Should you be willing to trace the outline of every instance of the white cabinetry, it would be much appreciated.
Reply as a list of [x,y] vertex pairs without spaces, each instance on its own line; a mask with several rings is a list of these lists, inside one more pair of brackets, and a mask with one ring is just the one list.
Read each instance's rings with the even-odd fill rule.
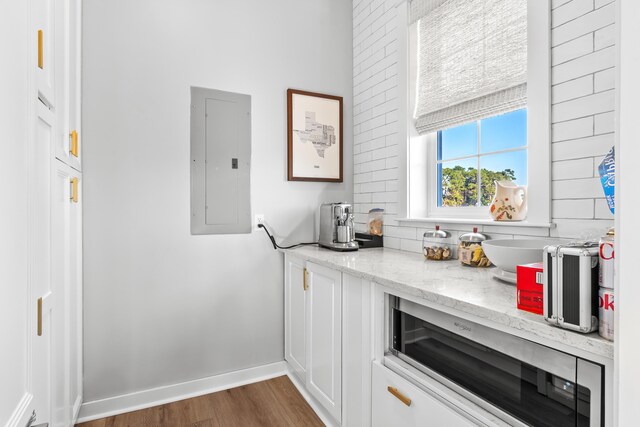
[[[68,108],[66,120],[65,132],[61,141],[67,141],[67,146],[63,148],[61,160],[80,172],[82,168],[81,160],[82,156],[81,105],[81,30],[82,0],[68,0],[68,17],[69,21],[68,26],[68,86],[67,90],[68,96]],[[64,155],[68,158],[65,160]]]
[[373,359],[372,330],[373,321],[371,313],[372,301],[372,282],[342,273],[343,296],[342,303],[342,325],[343,335],[342,358],[343,389],[342,426],[371,426],[371,363]]
[[59,53],[55,71],[56,93],[57,105],[55,109],[58,123],[57,130],[57,137],[55,143],[55,157],[76,170],[81,171],[81,161],[80,146],[81,132],[80,128],[81,120],[80,80],[81,72],[81,0],[67,0],[63,2],[56,2],[67,6],[56,20],[57,25],[62,27],[61,35],[56,41],[56,47]]
[[62,313],[60,302],[63,298],[62,291],[51,278],[51,194],[50,190],[51,174],[51,162],[54,138],[55,116],[43,103],[34,99],[34,127],[28,151],[28,190],[29,200],[28,223],[29,271],[28,280],[30,305],[33,309],[30,327],[26,332],[28,340],[31,366],[28,368],[33,379],[29,390],[33,398],[29,406],[29,412],[35,410],[39,421],[48,421],[55,425],[56,417],[62,410],[63,405],[55,392],[64,387],[64,374],[55,368],[63,363],[64,341],[60,338],[63,331],[59,326]]
[[307,306],[306,301],[306,271],[303,260],[293,257],[287,257],[285,265],[285,358],[289,363],[294,372],[299,378],[304,384],[306,375],[306,310]]
[[329,422],[349,426],[362,426],[370,424],[370,363],[373,356],[370,337],[371,331],[371,283],[326,267],[315,264],[287,254],[285,258],[285,358],[291,370],[315,402],[321,407]]
[[48,107],[55,108],[55,62],[61,60],[59,52],[56,52],[55,42],[61,38],[56,36],[56,31],[62,28],[56,28],[56,12],[60,11],[62,2],[55,2],[52,0],[31,0],[32,11],[31,16],[31,26],[33,34],[34,47],[33,51],[34,65],[34,83],[33,87],[37,90],[37,97]]
[[77,146],[71,143],[70,128],[77,128],[80,122],[80,35],[81,0],[29,0],[29,75],[28,88],[24,95],[30,108],[27,148],[28,247],[29,259],[28,284],[28,301],[33,310],[29,312],[29,326],[26,330],[30,365],[27,374],[32,399],[24,405],[22,419],[36,411],[36,424],[47,423],[52,426],[66,426],[74,424],[82,401],[82,250],[81,173]]
[[428,392],[381,364],[382,355],[374,351],[374,346],[380,346],[385,325],[378,324],[378,310],[383,310],[381,297],[372,282],[308,261],[287,252],[285,256],[285,357],[292,375],[325,423],[349,427],[374,426],[419,426],[424,425],[460,427],[476,425],[443,396]]
[[455,427],[472,426],[476,425],[448,406],[377,362],[373,362],[372,372],[372,427],[404,426],[408,427],[425,425]]
[[311,263],[307,263],[307,332],[307,365],[306,386],[308,390],[325,408],[335,420],[341,421],[342,401],[342,365],[341,361],[342,353],[342,281],[341,272]]
[[82,225],[81,194],[82,176],[78,171],[55,159],[52,180],[52,222],[52,281],[63,296],[59,301],[59,308],[63,315],[59,317],[60,340],[64,343],[64,350],[61,355],[61,359],[55,368],[64,375],[63,388],[55,392],[63,403],[65,419],[70,423],[77,413],[81,401],[82,379],[82,268]]
[[285,256],[285,358],[292,370],[298,377],[308,391],[335,421],[340,422],[342,406],[342,373],[341,369],[342,349],[342,280],[341,273],[291,256]]

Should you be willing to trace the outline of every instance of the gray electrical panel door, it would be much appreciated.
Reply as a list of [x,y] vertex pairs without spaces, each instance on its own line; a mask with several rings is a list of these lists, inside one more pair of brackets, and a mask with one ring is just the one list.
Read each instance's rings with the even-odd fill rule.
[[251,232],[250,182],[251,132],[251,97],[247,95],[210,89],[191,87],[191,234],[227,234]]

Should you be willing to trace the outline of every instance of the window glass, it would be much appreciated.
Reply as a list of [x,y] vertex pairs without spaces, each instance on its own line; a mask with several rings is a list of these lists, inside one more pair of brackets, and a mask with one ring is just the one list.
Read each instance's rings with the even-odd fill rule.
[[527,144],[527,113],[526,108],[512,112],[481,120],[481,127],[480,131],[481,135],[481,153],[485,153],[526,146]]
[[473,157],[468,159],[456,160],[442,163],[438,165],[438,182],[440,183],[438,195],[438,206],[454,207],[461,206],[475,206],[477,202],[477,179],[478,175],[477,170],[477,158]]
[[478,151],[477,136],[477,123],[473,122],[441,131],[438,157],[439,161],[472,155],[476,155]]
[[438,207],[489,206],[495,191],[495,181],[508,180],[520,185],[527,185],[527,110],[523,109],[444,130],[438,133],[436,194]]

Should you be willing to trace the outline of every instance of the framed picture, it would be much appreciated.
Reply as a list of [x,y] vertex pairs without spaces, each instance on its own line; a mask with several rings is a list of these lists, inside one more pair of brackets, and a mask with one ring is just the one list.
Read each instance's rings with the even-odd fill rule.
[[288,181],[296,181],[343,182],[343,97],[288,89],[287,94],[288,124]]

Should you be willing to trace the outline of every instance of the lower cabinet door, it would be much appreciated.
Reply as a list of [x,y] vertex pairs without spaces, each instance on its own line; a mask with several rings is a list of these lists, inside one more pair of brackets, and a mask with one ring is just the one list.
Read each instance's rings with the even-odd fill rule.
[[372,368],[372,427],[400,426],[407,427],[416,426],[451,427],[474,426],[475,424],[448,406],[429,394],[415,386],[400,376],[375,361]]
[[342,406],[342,275],[340,271],[334,270],[311,263],[306,263],[308,285],[307,294],[308,314],[307,335],[308,339],[306,388],[324,407],[335,420],[341,424]]
[[285,255],[285,358],[301,381],[305,382],[306,364],[306,309],[307,305],[306,298],[306,272],[304,261],[300,259],[289,255]]
[[51,242],[52,256],[51,260],[52,286],[56,291],[57,303],[61,314],[54,317],[54,335],[61,348],[54,361],[56,377],[54,391],[56,406],[55,404],[51,425],[68,425],[72,423],[79,410],[82,398],[82,230],[81,192],[82,175],[59,160],[53,160],[54,167],[52,179],[51,220]]

